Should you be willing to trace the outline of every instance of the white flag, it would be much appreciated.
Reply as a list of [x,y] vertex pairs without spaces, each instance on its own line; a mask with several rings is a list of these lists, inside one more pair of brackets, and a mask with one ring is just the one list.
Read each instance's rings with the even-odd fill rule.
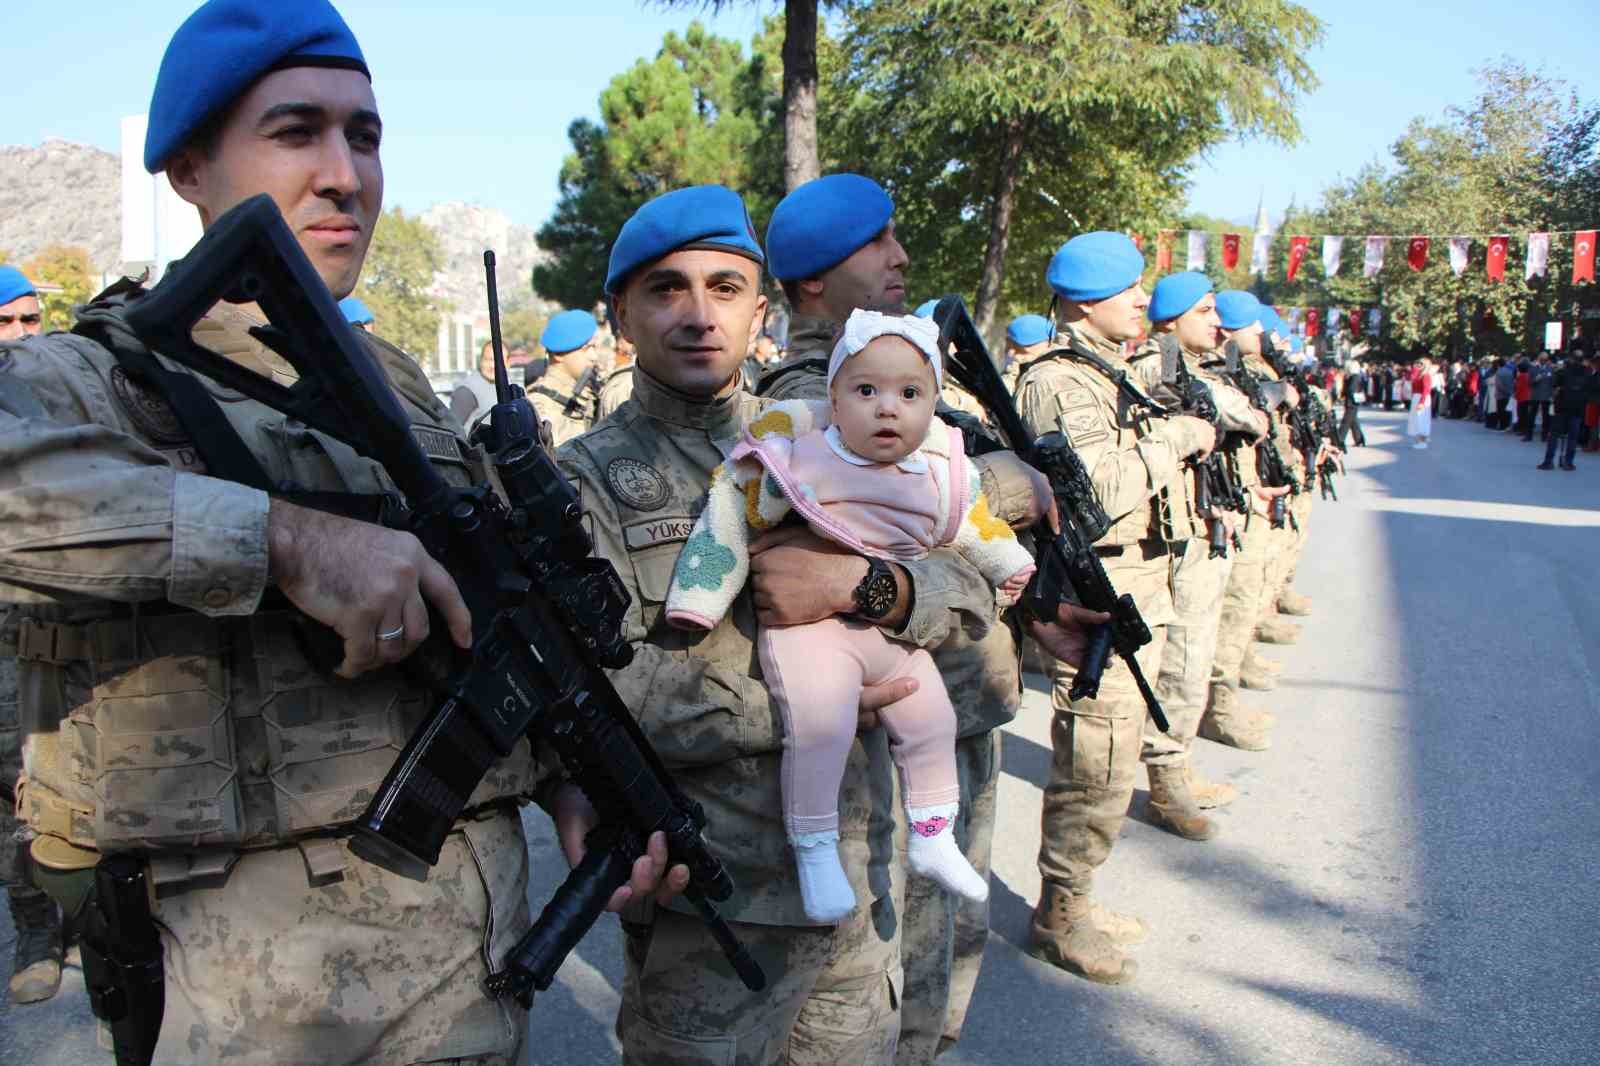
[[1389,238],[1385,236],[1368,236],[1366,240],[1363,274],[1367,278],[1375,277],[1381,270]]
[[1331,277],[1337,275],[1340,265],[1344,238],[1340,236],[1324,236],[1322,258],[1325,275]]
[[1543,277],[1546,273],[1548,263],[1550,234],[1547,232],[1529,233],[1527,244],[1527,258],[1525,270],[1525,281],[1531,280],[1535,275]]
[[1468,265],[1471,237],[1458,236],[1449,238],[1449,262],[1454,273],[1458,278],[1464,273]]
[[1206,252],[1208,232],[1199,230],[1189,230],[1187,241],[1187,269],[1191,271],[1201,271],[1205,270]]
[[1366,326],[1367,332],[1372,335],[1378,334],[1380,329],[1382,318],[1382,312],[1377,308],[1368,309]]
[[1253,240],[1251,258],[1249,270],[1251,274],[1265,278],[1267,274],[1268,264],[1272,235],[1267,232],[1257,232]]

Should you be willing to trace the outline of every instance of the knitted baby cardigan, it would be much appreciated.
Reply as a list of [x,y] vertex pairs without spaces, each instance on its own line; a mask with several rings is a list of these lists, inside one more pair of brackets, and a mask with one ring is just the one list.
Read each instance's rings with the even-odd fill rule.
[[[684,628],[711,628],[723,617],[748,577],[751,537],[774,527],[792,511],[797,511],[818,534],[859,552],[866,550],[859,537],[820,507],[788,467],[796,439],[830,425],[829,405],[819,401],[787,401],[774,404],[746,428],[744,438],[729,454],[728,461],[714,470],[707,501],[677,561],[665,605],[668,622]],[[934,546],[951,544],[996,587],[1016,575],[1032,571],[1035,563],[1005,522],[991,514],[980,487],[978,471],[964,460],[960,432],[935,418],[921,447],[937,490],[939,523]]]

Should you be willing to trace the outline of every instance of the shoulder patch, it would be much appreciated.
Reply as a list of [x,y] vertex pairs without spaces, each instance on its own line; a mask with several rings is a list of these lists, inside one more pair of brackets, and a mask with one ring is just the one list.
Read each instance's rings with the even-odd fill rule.
[[1098,402],[1092,390],[1081,385],[1063,390],[1057,396],[1058,409],[1064,412],[1073,410],[1086,409],[1094,409]]
[[120,363],[110,369],[111,383],[119,404],[139,431],[157,445],[174,445],[187,442],[189,437],[174,412],[163,397],[131,378]]
[[635,459],[623,457],[611,460],[606,467],[606,479],[614,495],[638,511],[654,511],[664,507],[671,497],[671,492],[664,476],[648,464]]

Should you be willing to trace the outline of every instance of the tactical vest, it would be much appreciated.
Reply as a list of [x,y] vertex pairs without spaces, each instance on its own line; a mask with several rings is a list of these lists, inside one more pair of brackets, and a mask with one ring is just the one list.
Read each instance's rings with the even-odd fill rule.
[[[314,875],[334,872],[326,864],[344,861],[338,848],[307,849],[304,839],[339,831],[362,812],[429,706],[430,696],[393,667],[349,682],[321,672],[309,659],[299,632],[304,617],[286,606],[245,617],[213,618],[165,605],[124,605],[100,601],[84,606],[23,606],[17,649],[25,759],[20,811],[38,834],[92,850],[167,852],[179,869],[157,868],[158,882],[224,870],[234,851],[301,841]],[[273,484],[289,489],[369,495],[397,492],[382,468],[331,437],[197,376]],[[127,424],[116,427],[162,452],[175,468],[205,474],[197,448],[160,394],[138,381],[107,351],[94,348],[85,385],[113,397]],[[477,477],[477,461],[410,357],[368,334],[360,334],[400,395],[420,444],[451,484],[466,486]],[[468,811],[530,793],[536,770],[525,738],[511,757],[496,763],[474,794]],[[229,308],[196,326],[197,341],[234,358],[260,350]]]

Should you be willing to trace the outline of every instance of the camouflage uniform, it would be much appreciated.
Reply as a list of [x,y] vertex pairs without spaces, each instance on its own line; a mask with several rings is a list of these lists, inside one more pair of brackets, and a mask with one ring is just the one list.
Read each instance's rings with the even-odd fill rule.
[[526,389],[526,396],[541,419],[551,424],[554,445],[558,446],[588,430],[594,422],[594,398],[591,394],[577,395],[578,383],[559,363],[552,362],[544,375]]
[[[1195,489],[1200,472],[1186,469],[1184,476],[1174,480],[1167,491],[1175,564],[1173,585],[1174,619],[1167,632],[1167,642],[1154,688],[1168,718],[1171,730],[1164,734],[1147,720],[1144,730],[1142,759],[1149,766],[1185,764],[1205,710],[1223,605],[1223,593],[1238,552],[1219,558],[1210,557],[1209,524],[1196,508]],[[1183,353],[1189,372],[1209,388],[1219,413],[1218,435],[1229,432],[1253,434],[1257,427],[1247,397],[1219,377],[1203,369],[1194,355]],[[1165,400],[1160,346],[1150,342],[1129,361],[1134,374],[1146,391]]]
[[[1000,727],[1014,718],[1020,703],[1020,664],[1017,638],[1007,624],[995,624],[984,634],[966,626],[932,651],[958,717],[957,766],[961,805],[955,832],[969,863],[986,879],[989,871],[1000,758]],[[902,952],[906,964],[900,1040],[896,1061],[900,1066],[931,1062],[940,1047],[958,1041],[976,981],[988,932],[988,904],[956,900],[929,879],[909,875],[902,860],[894,869],[907,877]],[[838,330],[837,323],[814,316],[798,315],[792,320],[788,356],[766,379],[763,395],[775,399],[826,399],[826,367]],[[1014,514],[1032,488],[1024,485],[1002,485],[993,474],[985,476],[985,489],[997,514]],[[900,851],[904,850],[905,827],[903,806],[885,793],[878,802],[895,812]],[[971,395],[959,390],[975,408],[978,418],[984,414]]]
[[[1275,436],[1279,452],[1291,468],[1302,490],[1287,501],[1287,508],[1294,521],[1286,520],[1281,528],[1270,530],[1267,563],[1252,630],[1261,620],[1273,618],[1278,595],[1286,585],[1288,576],[1298,555],[1298,547],[1304,536],[1305,522],[1309,519],[1314,483],[1309,479],[1304,456],[1295,448],[1286,411],[1274,416]],[[1279,380],[1280,376],[1267,361],[1258,357],[1246,357],[1246,365],[1256,373],[1272,380]]]
[[[1136,656],[1147,677],[1156,678],[1174,611],[1172,588],[1176,560],[1162,531],[1172,526],[1163,492],[1182,479],[1184,458],[1200,445],[1185,422],[1147,418],[1102,371],[1087,363],[1063,354],[1038,359],[1021,375],[1017,394],[1018,411],[1033,433],[1064,432],[1090,472],[1099,501],[1115,523],[1095,546],[1118,593],[1132,594],[1154,638]],[[1046,883],[1074,898],[1090,895],[1094,870],[1105,861],[1120,830],[1131,800],[1147,711],[1127,667],[1115,656],[1103,675],[1098,698],[1073,702],[1067,697],[1077,669],[1058,660],[1053,667],[1052,773],[1044,792],[1039,867]],[[1057,342],[1094,353],[1114,367],[1126,367],[1120,347],[1081,324],[1063,327]]]
[[601,389],[597,405],[596,422],[607,418],[631,396],[633,387],[633,363],[613,369],[606,379]]
[[[577,484],[598,553],[615,564],[633,599],[625,630],[636,658],[612,679],[688,795],[707,811],[709,843],[736,882],[735,896],[720,909],[769,975],[768,990],[753,994],[738,980],[688,906],[680,901],[667,911],[644,906],[627,916],[626,973],[618,1027],[627,1063],[879,1063],[891,1059],[899,1026],[901,904],[891,885],[893,819],[872,783],[892,776],[886,737],[877,730],[854,745],[840,795],[841,856],[860,906],[838,927],[808,926],[782,818],[779,769],[783,744],[781,721],[760,675],[754,610],[746,588],[718,627],[705,634],[678,631],[661,614],[673,567],[703,503],[712,473],[762,402],[737,387],[715,401],[693,402],[675,394],[636,367],[633,399],[592,431],[560,449],[561,466]],[[905,566],[915,585],[914,608],[901,637],[920,646],[937,644],[954,629],[985,627],[994,616],[993,590],[948,551]]]
[[[339,682],[315,671],[294,639],[294,612],[265,605],[268,496],[255,488],[207,477],[199,453],[162,397],[138,383],[104,347],[81,336],[57,334],[26,346],[0,346],[1,373],[42,405],[46,417],[26,418],[0,405],[0,456],[9,477],[0,492],[0,590],[21,605],[18,656],[24,754],[21,811],[35,833],[34,862],[65,877],[112,849],[147,854],[167,965],[160,1063],[398,1063],[518,1053],[527,1020],[522,1010],[485,998],[479,983],[528,926],[526,842],[513,800],[532,791],[540,777],[526,744],[491,768],[425,884],[409,880],[354,858],[340,832],[359,813],[427,708],[429,696],[394,668]],[[368,494],[394,490],[382,468],[335,440],[209,382],[222,412],[275,484]],[[449,482],[470,485],[476,474],[458,429],[412,359],[378,339],[360,334],[396,389],[420,443]],[[220,304],[193,331],[197,342],[282,383],[294,370],[246,332],[254,322],[243,309]]]

